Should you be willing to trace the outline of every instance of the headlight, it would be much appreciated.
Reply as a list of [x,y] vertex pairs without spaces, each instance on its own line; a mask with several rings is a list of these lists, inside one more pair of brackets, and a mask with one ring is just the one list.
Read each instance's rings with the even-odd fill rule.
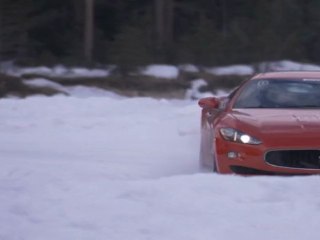
[[247,134],[232,128],[221,128],[220,131],[221,134],[225,140],[235,142],[246,144],[257,145],[262,143],[261,141]]

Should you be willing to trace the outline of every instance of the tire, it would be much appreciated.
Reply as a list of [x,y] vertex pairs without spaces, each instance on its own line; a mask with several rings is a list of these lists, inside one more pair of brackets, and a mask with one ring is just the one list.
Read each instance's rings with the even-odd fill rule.
[[208,129],[202,129],[201,135],[200,150],[199,159],[199,163],[200,169],[205,169],[210,171],[217,172],[217,167],[214,154],[213,151],[213,145],[212,147],[213,141],[213,133],[212,131],[208,131]]
[[219,172],[217,170],[217,167],[215,159],[213,159],[213,172],[215,173]]
[[214,173],[218,173],[218,170],[216,161],[214,153],[212,154],[213,164],[213,169],[212,169]]
[[199,166],[200,170],[203,170],[207,168],[206,162],[205,158],[206,160],[206,149],[204,135],[202,130],[200,144],[199,161]]

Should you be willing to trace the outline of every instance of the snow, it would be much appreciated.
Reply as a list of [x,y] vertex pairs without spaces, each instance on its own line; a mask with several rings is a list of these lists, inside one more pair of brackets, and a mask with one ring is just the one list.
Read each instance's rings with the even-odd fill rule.
[[60,65],[55,66],[50,68],[46,66],[28,67],[22,67],[16,66],[12,64],[1,64],[1,71],[9,75],[15,76],[19,77],[25,75],[40,75],[46,77],[52,77],[75,78],[80,78],[78,77],[88,78],[92,77],[96,78],[100,78],[109,77],[110,73],[114,67],[110,66],[109,68],[103,69],[91,69],[79,67],[70,67],[70,68]]
[[206,81],[202,79],[197,79],[191,82],[191,88],[186,91],[186,99],[198,99],[208,97],[212,97],[214,96],[212,92],[207,92],[209,91],[203,92],[201,92],[201,88],[205,87],[208,85]]
[[288,60],[281,60],[283,61],[268,62],[262,63],[261,62],[260,67],[262,70],[277,71],[320,71],[320,66],[314,64],[310,64],[300,63]]
[[160,65],[155,64],[145,67],[141,72],[142,75],[150,76],[158,78],[173,79],[177,78],[179,74],[179,70],[178,67],[171,65]]
[[257,66],[251,65],[232,65],[219,67],[215,67],[205,68],[205,71],[211,74],[218,75],[245,75],[253,75],[256,71],[255,67],[256,68],[257,68],[259,72],[270,71],[320,71],[320,66],[315,64],[303,63],[301,63],[289,60],[281,60],[283,61],[278,61],[262,62],[256,65]]
[[96,87],[91,87],[79,85],[71,86],[63,86],[63,85],[56,82],[51,81],[47,79],[41,78],[37,78],[33,79],[23,80],[23,83],[29,86],[37,88],[38,87],[46,87],[54,89],[62,93],[70,96],[87,98],[90,97],[105,97],[122,98],[121,96],[110,91],[107,91],[103,89]]
[[[198,73],[202,70],[207,73],[219,76],[229,75],[248,76],[255,74],[256,72],[275,71],[297,71],[301,70],[308,71],[320,71],[320,65],[309,63],[302,63],[289,60],[283,60],[279,61],[270,61],[253,64],[238,64],[223,66],[216,66],[206,67],[194,65],[189,63],[177,65],[155,64],[148,65],[139,70],[138,73],[142,75],[166,79],[178,79],[180,72],[194,73]],[[5,62],[0,62],[0,72],[13,76],[20,77],[27,75],[38,75],[45,78],[55,77],[58,78],[67,78],[71,79],[78,78],[105,78],[111,76],[112,72],[118,66],[112,65],[104,66],[100,68],[70,67],[59,65],[51,67],[44,66],[26,67],[16,66],[13,61],[7,61]]]
[[230,66],[218,67],[208,68],[205,70],[209,73],[216,75],[250,75],[254,74],[254,70],[252,66],[246,65],[232,65]]
[[[319,235],[320,207],[319,176],[291,177],[258,177],[224,176],[199,171],[198,166],[200,111],[195,101],[179,100],[157,100],[149,98],[115,98],[110,96],[83,98],[60,96],[53,97],[31,97],[24,99],[0,99],[0,158],[1,162],[0,175],[0,239],[9,240],[68,240],[72,239],[93,240],[152,240],[241,239],[284,240],[318,239]],[[35,82],[40,85],[41,81]]]
[[191,82],[191,87],[188,89],[187,90],[185,95],[185,99],[197,100],[197,99],[209,97],[220,97],[227,96],[230,91],[231,90],[217,89],[213,92],[215,93],[208,91],[203,92],[202,89],[203,88],[207,86],[208,84],[205,80],[201,79],[197,79]]
[[35,78],[33,79],[27,80],[23,80],[23,83],[30,86],[37,87],[47,87],[52,88],[58,90],[62,90],[63,86],[61,84],[51,81],[47,79],[41,78]]
[[179,68],[181,71],[189,72],[191,73],[195,73],[199,72],[199,68],[196,66],[192,64],[182,64],[184,65],[180,65]]

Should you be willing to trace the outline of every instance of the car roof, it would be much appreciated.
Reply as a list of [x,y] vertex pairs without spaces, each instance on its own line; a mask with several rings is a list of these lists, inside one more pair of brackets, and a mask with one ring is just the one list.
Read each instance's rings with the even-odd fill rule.
[[284,72],[267,72],[258,74],[253,77],[253,79],[294,79],[298,78],[304,79],[308,78],[315,79],[320,79],[320,71],[288,71]]

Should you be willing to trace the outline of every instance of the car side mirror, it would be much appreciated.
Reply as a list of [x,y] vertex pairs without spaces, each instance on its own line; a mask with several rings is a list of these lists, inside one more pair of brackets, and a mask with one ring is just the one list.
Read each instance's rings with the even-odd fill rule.
[[217,98],[213,97],[206,97],[208,98],[203,98],[198,101],[198,105],[202,108],[209,109],[213,109],[211,108],[215,109],[219,108],[220,102],[221,101]]

